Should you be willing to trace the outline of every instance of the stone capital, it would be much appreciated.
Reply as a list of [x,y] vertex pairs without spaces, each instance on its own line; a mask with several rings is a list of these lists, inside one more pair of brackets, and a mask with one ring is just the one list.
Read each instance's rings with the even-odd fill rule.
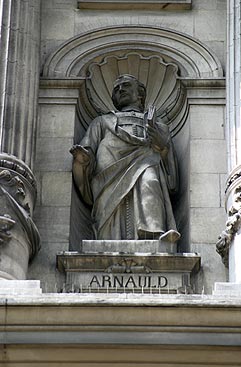
[[226,224],[226,228],[222,232],[219,237],[217,244],[217,251],[222,258],[224,264],[228,267],[230,263],[230,249],[233,244],[237,241],[237,236],[240,236],[241,226],[241,165],[237,165],[231,172],[228,177],[226,184],[226,188],[225,192],[226,196],[225,206],[228,217]]
[[32,219],[33,210],[36,198],[36,182],[32,172],[26,164],[18,158],[6,153],[1,153],[0,156],[0,242],[0,254],[1,258],[0,271],[0,279],[25,279],[29,261],[39,251],[39,233]]

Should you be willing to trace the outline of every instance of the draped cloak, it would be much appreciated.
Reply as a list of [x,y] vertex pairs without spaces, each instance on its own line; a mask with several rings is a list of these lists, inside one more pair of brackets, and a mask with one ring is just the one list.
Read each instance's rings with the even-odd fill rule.
[[86,203],[93,205],[92,212],[93,226],[96,239],[152,239],[170,229],[176,229],[169,193],[176,191],[178,182],[176,162],[168,127],[158,121],[156,126],[161,134],[165,145],[169,148],[165,158],[161,158],[160,152],[154,151],[150,144],[148,137],[139,137],[129,133],[118,124],[118,117],[125,118],[125,113],[119,113],[111,113],[98,117],[92,121],[80,145],[87,149],[90,154],[90,163],[83,165],[75,163],[73,169],[74,176],[79,175],[78,186],[82,196]]

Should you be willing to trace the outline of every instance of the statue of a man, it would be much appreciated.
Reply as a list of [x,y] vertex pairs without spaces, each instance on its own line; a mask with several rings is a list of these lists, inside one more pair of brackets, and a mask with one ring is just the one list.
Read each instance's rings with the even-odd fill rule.
[[177,190],[178,177],[176,163],[168,127],[163,123],[156,121],[148,124],[143,112],[144,108],[146,92],[145,86],[133,76],[126,74],[120,76],[115,82],[112,97],[113,103],[119,112],[112,112],[98,117],[93,120],[80,144],[75,146],[70,150],[74,157],[73,166],[74,179],[84,201],[92,207],[93,226],[96,238],[100,240],[143,239],[158,239],[171,231],[175,241],[181,236],[177,231],[169,195]]

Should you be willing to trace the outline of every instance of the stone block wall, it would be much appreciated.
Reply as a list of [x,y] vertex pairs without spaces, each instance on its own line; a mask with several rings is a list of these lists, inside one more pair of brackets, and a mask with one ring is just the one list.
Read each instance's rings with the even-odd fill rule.
[[191,105],[190,108],[190,208],[190,251],[201,253],[202,259],[202,270],[199,274],[198,287],[200,293],[200,286],[204,287],[204,291],[211,292],[213,283],[219,279],[225,279],[226,270],[221,262],[221,258],[216,252],[216,245],[217,239],[223,228],[226,218],[224,207],[224,184],[226,177],[227,168],[226,163],[226,145],[224,133],[224,105]]
[[72,173],[71,171],[72,159],[69,149],[73,145],[77,95],[76,91],[66,90],[46,90],[40,91],[39,117],[37,135],[35,173],[38,183],[38,201],[35,210],[35,218],[41,237],[41,250],[30,267],[29,274],[29,278],[41,279],[44,291],[52,291],[56,290],[59,275],[55,270],[56,253],[59,251],[69,250],[70,207],[71,203],[72,181]]
[[77,8],[77,0],[71,0],[63,1],[61,0],[42,0],[42,22],[41,27],[42,31],[41,44],[41,59],[43,65],[50,53],[59,45],[72,37],[92,29],[102,28],[106,26],[127,24],[160,26],[166,28],[179,31],[194,37],[202,42],[216,54],[225,69],[225,61],[226,53],[225,48],[226,26],[226,2],[222,0],[192,0],[192,9],[179,11],[122,11],[118,10],[114,11],[82,10]]
[[[210,91],[196,92],[195,99],[188,91],[189,107],[189,115],[184,128],[179,134],[180,139],[185,142],[186,148],[178,147],[179,160],[186,159],[181,176],[190,189],[190,194],[185,199],[187,205],[184,209],[189,212],[181,214],[179,221],[186,234],[180,248],[181,251],[200,252],[202,257],[202,266],[197,285],[197,291],[211,293],[214,281],[226,281],[226,272],[220,258],[215,252],[215,243],[220,232],[224,226],[226,218],[223,199],[226,170],[226,158],[224,94],[219,87]],[[75,139],[83,134],[78,122],[78,88],[56,88],[46,85],[40,89],[39,120],[37,130],[37,139],[36,160],[34,168],[39,184],[38,204],[35,216],[35,222],[39,229],[42,241],[42,249],[31,265],[29,272],[29,279],[41,279],[45,291],[54,291],[58,285],[59,275],[55,269],[55,258],[57,251],[68,250],[69,244],[72,176],[71,172],[72,160],[69,150]],[[77,0],[43,0],[41,14],[41,71],[50,54],[61,44],[74,37],[99,28],[121,25],[132,25],[161,27],[173,30],[194,38],[201,42],[217,56],[225,71],[225,34],[226,2],[221,0],[192,0],[192,10],[149,11],[139,10],[132,11],[114,10],[85,10],[77,8]],[[177,135],[173,141],[179,140]]]

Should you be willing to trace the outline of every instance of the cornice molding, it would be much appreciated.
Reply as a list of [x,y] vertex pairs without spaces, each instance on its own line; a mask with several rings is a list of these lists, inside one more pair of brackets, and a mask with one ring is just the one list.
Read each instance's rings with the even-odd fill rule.
[[105,1],[97,0],[78,0],[78,8],[82,10],[84,9],[93,10],[152,10],[164,11],[183,10],[188,10],[192,8],[192,0],[168,0],[170,1],[162,0],[115,0],[116,1],[110,0],[103,0]]

